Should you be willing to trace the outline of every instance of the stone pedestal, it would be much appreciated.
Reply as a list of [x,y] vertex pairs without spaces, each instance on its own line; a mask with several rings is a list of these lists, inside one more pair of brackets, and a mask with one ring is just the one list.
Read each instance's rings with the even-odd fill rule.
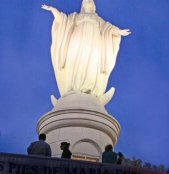
[[45,133],[47,136],[47,141],[50,145],[52,149],[52,156],[60,157],[62,152],[60,149],[60,142],[66,141],[70,143],[70,149],[73,155],[73,158],[78,159],[95,161],[99,161],[101,159],[101,155],[104,150],[106,144],[110,144],[115,145],[120,131],[120,126],[118,122],[112,116],[108,114],[103,105],[94,97],[90,95],[81,93],[71,92],[60,98],[57,102],[54,108],[49,112],[40,118],[37,125],[37,133]]

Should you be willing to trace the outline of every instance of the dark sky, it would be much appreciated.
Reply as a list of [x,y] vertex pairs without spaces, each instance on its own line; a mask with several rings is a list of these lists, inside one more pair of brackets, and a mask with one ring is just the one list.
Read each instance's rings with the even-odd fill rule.
[[[163,164],[169,167],[169,153],[168,149],[169,145],[169,0],[95,0],[97,8],[97,12],[101,17],[122,29],[127,28],[131,29],[132,33],[129,37],[123,37],[115,68],[110,77],[108,88],[114,86],[116,90],[114,97],[106,107],[109,113],[115,117],[119,122],[121,126],[121,133],[114,151],[122,151],[128,159],[133,156],[140,158],[145,162],[150,162],[154,164]],[[56,7],[67,14],[75,11],[80,12],[81,0],[1,0],[0,5],[0,133],[0,151],[14,153],[26,153],[26,149],[30,142],[37,139],[36,126],[38,119],[44,114],[53,108],[50,99],[50,95],[54,94],[58,99],[59,95],[52,67],[50,55],[51,33],[51,28],[53,17],[50,13],[41,9],[40,6],[44,4],[52,5]]]

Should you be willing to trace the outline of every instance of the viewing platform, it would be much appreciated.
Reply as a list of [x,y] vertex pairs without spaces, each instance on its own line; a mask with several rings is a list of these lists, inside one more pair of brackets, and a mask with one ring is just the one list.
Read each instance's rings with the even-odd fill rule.
[[93,162],[74,160],[70,160],[52,157],[47,157],[22,155],[18,154],[0,153],[0,174],[162,174],[162,173],[154,171],[139,168],[130,166],[117,165],[101,163],[97,162]]

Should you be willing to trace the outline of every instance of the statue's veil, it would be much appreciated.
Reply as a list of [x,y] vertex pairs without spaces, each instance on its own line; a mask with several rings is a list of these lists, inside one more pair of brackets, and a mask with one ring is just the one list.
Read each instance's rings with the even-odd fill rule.
[[93,5],[92,12],[95,13],[96,9],[96,7],[94,1],[95,0],[83,0],[81,6],[81,13],[85,13],[84,7],[85,3],[88,3],[89,2],[93,4],[92,7]]

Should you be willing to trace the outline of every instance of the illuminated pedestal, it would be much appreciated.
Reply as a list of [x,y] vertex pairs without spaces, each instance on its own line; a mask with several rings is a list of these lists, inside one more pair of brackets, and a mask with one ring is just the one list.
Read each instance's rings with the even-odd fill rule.
[[104,107],[96,98],[88,94],[78,93],[73,92],[66,95],[59,99],[55,107],[49,112],[40,118],[38,122],[37,129],[38,133],[45,133],[47,136],[47,141],[50,145],[52,149],[52,156],[58,157],[61,155],[60,144],[62,141],[66,141],[71,144],[70,149],[72,152],[74,158],[87,160],[96,161],[100,160],[102,151],[103,152],[106,144],[110,144],[115,145],[120,131],[120,126],[118,122],[111,116],[107,113]]

